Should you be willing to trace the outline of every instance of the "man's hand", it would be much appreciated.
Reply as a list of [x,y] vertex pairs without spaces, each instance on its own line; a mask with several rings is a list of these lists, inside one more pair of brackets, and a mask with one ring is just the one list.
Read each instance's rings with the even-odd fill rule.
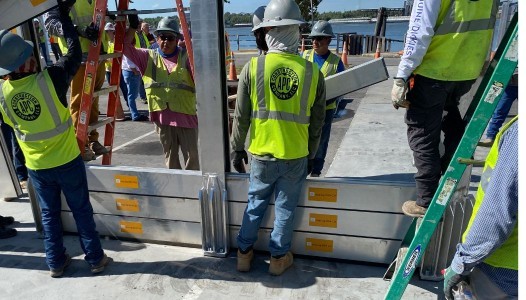
[[75,4],[76,0],[57,0],[58,5],[60,14],[65,16],[69,14],[72,6]]
[[248,164],[248,156],[246,151],[244,150],[241,151],[235,151],[234,153],[233,160],[232,158],[234,169],[239,173],[246,173],[245,167],[243,163],[244,160],[245,164]]
[[136,13],[134,14],[130,14],[128,15],[128,19],[130,27],[131,28],[137,30],[139,28],[139,24],[140,24],[138,15]]
[[445,295],[446,300],[452,300],[453,298],[453,288],[457,287],[458,284],[462,281],[466,281],[466,276],[458,274],[453,270],[450,265],[446,270],[444,276],[444,286],[443,290]]
[[307,176],[312,173],[314,164],[314,159],[308,159],[307,168]]
[[393,89],[392,87],[391,97],[392,103],[395,109],[397,109],[401,107],[408,108],[409,108],[410,104],[410,102],[406,100],[406,95],[408,91],[409,87],[409,81],[402,78],[396,78],[395,76],[394,80]]
[[78,35],[91,41],[95,41],[98,39],[99,29],[92,21],[88,26],[75,26],[75,27],[77,31]]

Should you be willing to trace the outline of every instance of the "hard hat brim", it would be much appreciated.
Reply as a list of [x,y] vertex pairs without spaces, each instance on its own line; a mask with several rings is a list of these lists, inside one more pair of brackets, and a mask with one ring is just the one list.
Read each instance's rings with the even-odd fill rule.
[[292,25],[299,25],[307,23],[303,20],[285,19],[281,19],[283,20],[264,20],[264,21],[260,23],[258,28],[265,27],[274,27]]
[[309,36],[309,38],[312,37],[335,37],[335,35],[321,33],[317,33],[315,34],[309,34],[308,38]]
[[159,34],[157,33],[165,32],[169,32],[175,34],[178,38],[181,34],[181,33],[174,30],[170,28],[166,27],[167,28],[159,28],[157,29],[153,32],[156,37]]
[[13,63],[8,66],[4,67],[5,68],[0,67],[0,76],[3,76],[8,74],[14,71],[19,68],[22,64],[24,64],[27,59],[32,55],[33,51],[33,43],[30,41],[25,41],[27,44],[20,55],[19,56]]

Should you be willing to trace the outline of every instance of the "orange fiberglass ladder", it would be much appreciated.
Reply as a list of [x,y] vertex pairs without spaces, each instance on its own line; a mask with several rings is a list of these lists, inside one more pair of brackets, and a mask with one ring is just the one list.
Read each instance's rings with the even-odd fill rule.
[[[119,86],[121,70],[122,54],[126,29],[126,16],[118,16],[116,20],[116,25],[114,47],[114,53],[102,55],[100,55],[100,48],[102,44],[102,37],[106,21],[107,5],[107,0],[96,0],[96,3],[93,16],[93,22],[99,29],[99,37],[97,41],[91,43],[88,53],[81,103],[79,114],[79,120],[76,129],[76,133],[78,144],[82,154],[85,148],[89,132],[105,125],[104,146],[110,150],[107,154],[103,155],[102,164],[107,165],[111,164],[115,125],[115,115],[117,107],[120,103],[119,96]],[[91,107],[93,98],[107,93],[109,94],[107,109],[107,117],[89,125]],[[105,62],[109,57],[113,59],[109,87],[94,92],[95,78],[99,64]],[[129,0],[119,0],[118,7],[118,11],[123,11],[128,9]]]

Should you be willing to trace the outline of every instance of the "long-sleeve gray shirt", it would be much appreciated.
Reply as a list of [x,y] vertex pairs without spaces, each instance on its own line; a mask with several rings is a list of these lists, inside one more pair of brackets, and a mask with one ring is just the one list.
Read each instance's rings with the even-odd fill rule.
[[[234,116],[231,143],[233,151],[241,151],[245,149],[245,141],[251,123],[252,109],[252,102],[250,97],[251,91],[250,60],[244,67],[238,77],[239,79],[236,104]],[[319,77],[314,104],[310,111],[310,120],[308,132],[309,133],[308,146],[309,153],[308,158],[310,159],[314,158],[318,147],[325,116],[325,84],[323,74],[319,71]],[[273,157],[265,156],[263,157],[258,156],[259,159],[268,160],[277,160]]]

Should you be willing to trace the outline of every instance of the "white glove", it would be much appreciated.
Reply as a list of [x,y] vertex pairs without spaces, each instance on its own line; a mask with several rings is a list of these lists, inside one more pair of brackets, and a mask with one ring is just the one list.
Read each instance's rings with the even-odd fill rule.
[[391,97],[392,103],[395,109],[397,109],[400,107],[408,108],[410,104],[410,102],[406,100],[406,95],[408,91],[409,87],[409,82],[405,80],[402,78],[396,78],[395,76],[394,80],[393,89],[392,87]]

